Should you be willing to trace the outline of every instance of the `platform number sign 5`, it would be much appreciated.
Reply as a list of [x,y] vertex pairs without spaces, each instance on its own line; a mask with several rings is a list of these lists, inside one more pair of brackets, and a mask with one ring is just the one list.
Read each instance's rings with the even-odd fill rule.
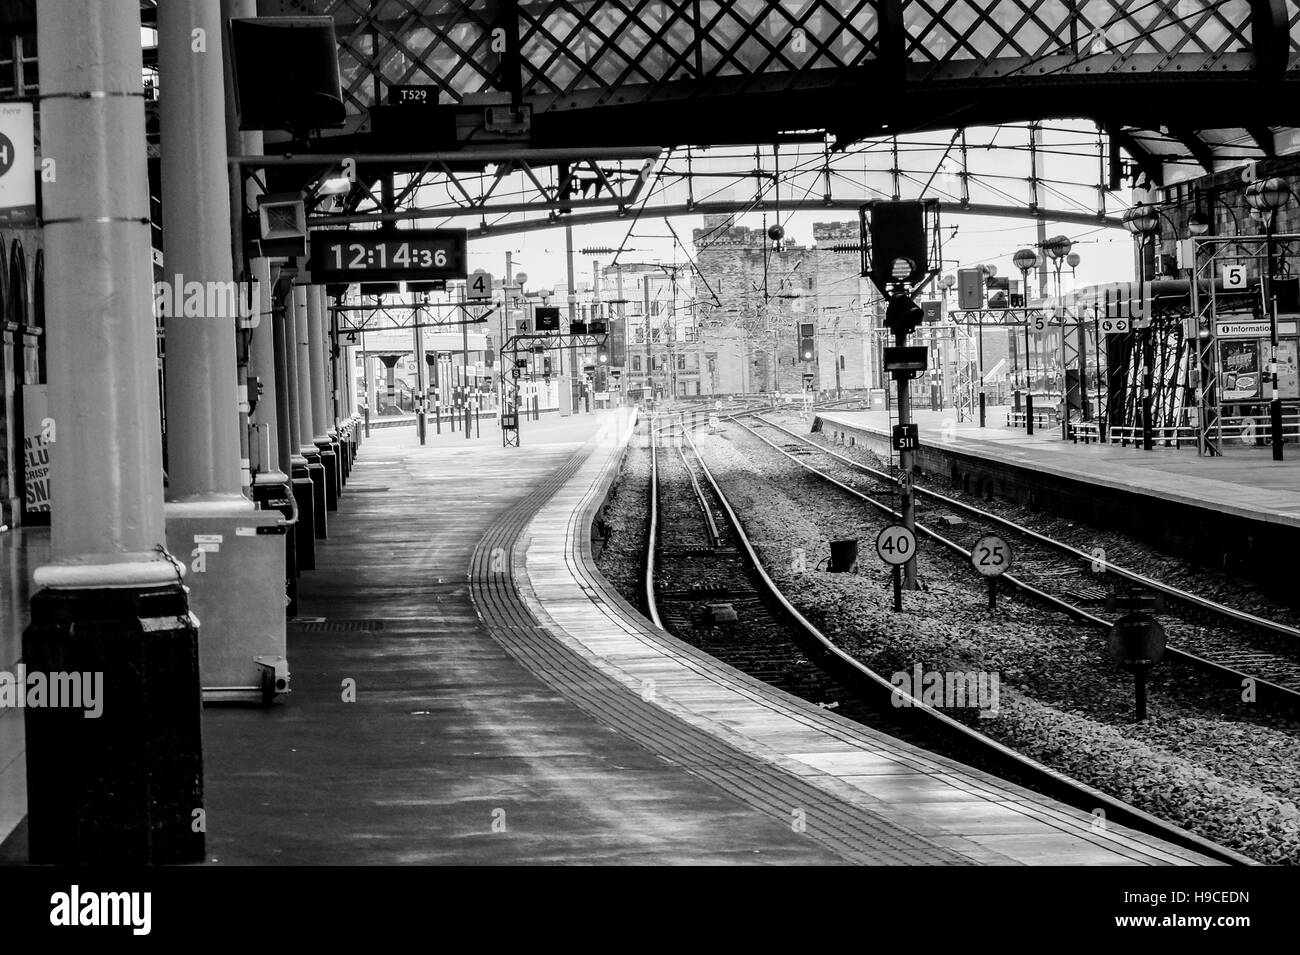
[[890,525],[881,530],[876,542],[877,553],[884,562],[891,565],[900,565],[905,563],[915,555],[916,541],[912,531],[901,525]]
[[1041,332],[1045,330],[1046,326],[1046,320],[1044,316],[1040,315],[1035,315],[1032,321],[1034,331]]
[[1011,567],[1013,554],[1010,545],[996,535],[988,535],[978,540],[971,552],[972,565],[978,574],[987,577],[997,577],[1004,573]]
[[1244,264],[1230,264],[1222,267],[1222,284],[1225,289],[1244,289],[1247,285],[1247,278]]

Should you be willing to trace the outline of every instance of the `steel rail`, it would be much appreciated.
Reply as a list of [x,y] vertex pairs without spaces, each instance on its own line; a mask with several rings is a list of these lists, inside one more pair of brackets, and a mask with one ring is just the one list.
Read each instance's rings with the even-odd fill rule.
[[[1238,682],[1249,680],[1256,687],[1258,701],[1271,700],[1293,707],[1300,707],[1300,692],[1264,678],[1209,659],[1169,644],[1165,651],[1167,656],[1220,677],[1229,678]],[[1009,573],[1005,573],[1000,577],[1017,589],[1075,618],[1107,631],[1113,626],[1110,622],[1039,588]],[[901,519],[901,515],[885,504],[842,482],[794,456],[737,419],[735,423],[796,464],[849,494],[860,499],[895,519]],[[914,527],[919,533],[944,545],[967,559],[971,557],[970,551],[917,521]],[[755,414],[768,425],[786,434],[790,433]]]
[[[1008,519],[926,488],[913,486],[914,494],[941,502],[945,505],[1006,528],[1045,545],[1092,564],[1100,564],[1106,571],[1180,601],[1244,623],[1288,637],[1300,639],[1300,629],[1289,625],[1230,607],[1105,560],[1096,558],[1066,543],[1058,541]],[[897,479],[887,473],[859,462],[819,445],[803,436],[765,418],[760,413],[759,418],[766,424],[822,453],[835,458],[855,469],[870,474],[887,483],[898,484]]]
[[1254,860],[1187,831],[1038,762],[957,721],[891,683],[832,642],[793,605],[767,573],[760,558],[729,501],[687,430],[683,434],[734,532],[746,560],[771,597],[795,625],[795,629],[820,656],[829,659],[836,672],[879,702],[907,709],[917,720],[950,740],[955,740],[992,763],[1011,770],[1050,796],[1085,812],[1101,808],[1110,820],[1234,865],[1258,865]]

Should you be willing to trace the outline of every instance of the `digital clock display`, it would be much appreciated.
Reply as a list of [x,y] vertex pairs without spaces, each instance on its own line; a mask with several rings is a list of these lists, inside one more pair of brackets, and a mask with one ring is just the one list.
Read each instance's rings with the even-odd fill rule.
[[465,230],[402,230],[386,234],[356,231],[312,232],[312,253],[310,269],[313,282],[426,281],[466,278],[466,250],[467,234]]

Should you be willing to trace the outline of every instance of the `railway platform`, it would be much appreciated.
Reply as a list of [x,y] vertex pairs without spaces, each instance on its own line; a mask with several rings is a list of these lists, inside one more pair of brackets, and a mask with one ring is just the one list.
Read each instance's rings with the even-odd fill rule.
[[[632,429],[630,411],[539,421],[524,430],[524,448],[501,449],[495,431],[473,441],[445,435],[423,447],[403,428],[376,432],[363,446],[349,481],[350,507],[339,512],[300,591],[300,616],[289,623],[293,694],[275,708],[207,707],[203,717],[208,862],[215,864],[589,863],[982,864],[1213,865],[1212,859],[1115,825],[1098,828],[1092,816],[876,732],[753,680],[649,625],[594,568],[590,527],[614,479]],[[0,715],[11,746],[0,792],[0,860],[21,864],[26,852],[21,801],[21,715]],[[41,545],[39,532],[7,538],[2,576],[7,628],[27,606],[15,593]]]
[[[1101,528],[1119,528],[1167,552],[1252,582],[1294,604],[1296,600],[1290,566],[1300,530],[1300,448],[1287,444],[1285,461],[1274,462],[1268,448],[1229,448],[1219,457],[1201,457],[1191,448],[1140,448],[1062,440],[1058,430],[1027,435],[1023,429],[1005,427],[1002,409],[990,409],[985,429],[973,421],[957,422],[952,411],[917,411],[913,417],[918,426],[920,446],[913,458],[921,476],[950,480],[966,489],[1036,507],[1049,503],[1054,514]],[[860,445],[888,460],[891,454],[891,412],[881,409],[866,411],[824,411],[811,416],[802,428],[823,433],[833,444]]]
[[[1005,427],[1005,409],[991,408],[986,416],[987,426],[981,429],[976,421],[956,422],[954,411],[914,411],[923,444],[934,448],[975,455],[1022,469],[1075,478],[1136,493],[1173,500],[1250,519],[1300,527],[1300,446],[1286,445],[1287,460],[1274,463],[1267,448],[1228,446],[1220,457],[1198,456],[1194,448],[1154,448],[1147,452],[1133,446],[1063,441],[1058,427],[1049,427],[1027,436],[1024,428]],[[868,432],[888,440],[890,427],[896,421],[887,410],[831,411],[816,414],[825,423],[822,429],[853,434]]]

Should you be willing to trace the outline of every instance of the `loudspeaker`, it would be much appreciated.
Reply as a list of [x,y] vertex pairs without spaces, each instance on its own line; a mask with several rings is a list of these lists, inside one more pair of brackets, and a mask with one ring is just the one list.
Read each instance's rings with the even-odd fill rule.
[[301,139],[312,129],[343,127],[346,117],[341,95],[338,50],[333,21],[331,17],[266,17],[251,19],[232,19],[229,26],[237,108],[241,130],[290,130]]

